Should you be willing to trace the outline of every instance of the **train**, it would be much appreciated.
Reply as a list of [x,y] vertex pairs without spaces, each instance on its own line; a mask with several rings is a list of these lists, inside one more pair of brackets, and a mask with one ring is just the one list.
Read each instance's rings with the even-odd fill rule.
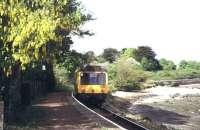
[[89,101],[94,100],[98,102],[102,102],[104,101],[106,97],[109,92],[108,79],[108,75],[107,71],[103,67],[96,65],[87,65],[76,71],[75,80],[75,91],[76,97],[82,100],[87,100],[85,101],[91,100]]

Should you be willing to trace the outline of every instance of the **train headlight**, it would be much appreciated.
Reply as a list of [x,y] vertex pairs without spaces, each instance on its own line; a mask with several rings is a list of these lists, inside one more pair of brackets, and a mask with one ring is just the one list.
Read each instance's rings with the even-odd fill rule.
[[84,93],[85,93],[85,89],[82,89],[81,92]]

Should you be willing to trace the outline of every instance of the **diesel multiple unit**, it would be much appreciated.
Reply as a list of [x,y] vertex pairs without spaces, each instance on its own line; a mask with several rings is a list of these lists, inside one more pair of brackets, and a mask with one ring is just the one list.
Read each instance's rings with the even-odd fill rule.
[[106,70],[99,66],[89,65],[86,66],[76,72],[76,77],[75,90],[77,97],[84,99],[93,98],[101,100],[104,100],[106,96],[109,92],[108,81],[108,75],[106,71]]

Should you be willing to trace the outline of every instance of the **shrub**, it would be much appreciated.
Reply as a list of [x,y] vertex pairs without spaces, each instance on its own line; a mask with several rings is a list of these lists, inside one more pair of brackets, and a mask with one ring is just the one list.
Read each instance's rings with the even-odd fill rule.
[[74,89],[72,84],[74,83],[73,79],[70,77],[69,76],[68,70],[64,67],[62,67],[58,65],[57,64],[54,68],[54,72],[56,81],[56,89],[61,90],[67,90],[65,89],[69,90],[73,90]]
[[198,70],[200,69],[200,62],[194,61],[188,61],[182,60],[179,65],[179,69],[192,69],[195,70],[193,69]]
[[150,75],[150,79],[156,80],[160,80],[173,79],[189,79],[196,78],[200,78],[200,70],[188,69],[177,69],[179,70],[175,70],[167,71],[165,70],[152,73],[148,74]]
[[140,85],[141,85],[140,83],[145,81],[147,77],[144,72],[143,70],[139,69],[136,65],[132,64],[131,64],[125,60],[121,59],[122,60],[119,60],[116,66],[116,78],[114,80],[114,84],[117,88],[119,90],[126,90],[128,91],[136,89],[140,89]]
[[116,77],[117,72],[117,68],[116,64],[110,64],[108,67],[108,71],[107,69],[108,73],[108,78],[110,91],[115,91],[116,89],[115,85],[113,84],[115,84],[114,81]]
[[125,48],[121,50],[121,52],[120,57],[133,58],[134,58],[134,56],[136,49],[134,48]]

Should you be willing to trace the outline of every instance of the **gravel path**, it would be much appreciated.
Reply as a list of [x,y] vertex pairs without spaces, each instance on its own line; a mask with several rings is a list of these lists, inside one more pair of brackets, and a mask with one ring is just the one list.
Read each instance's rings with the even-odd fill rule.
[[[29,117],[23,116],[24,127],[17,128],[11,128],[8,130],[20,130],[23,128],[23,130],[106,130],[114,130],[119,129],[114,126],[106,121],[100,118],[94,114],[88,111],[72,99],[70,92],[69,94],[68,94],[64,92],[54,92],[56,93],[51,93],[47,95],[47,97],[40,99],[36,104],[32,105],[29,112],[30,116]],[[28,120],[30,121],[26,121],[26,119]]]

